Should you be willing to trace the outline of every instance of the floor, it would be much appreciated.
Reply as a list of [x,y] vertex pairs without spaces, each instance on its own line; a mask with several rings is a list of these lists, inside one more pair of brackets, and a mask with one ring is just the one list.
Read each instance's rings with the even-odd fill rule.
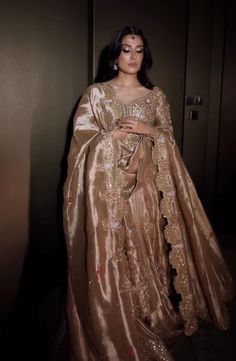
[[[66,342],[59,354],[55,352],[55,339],[57,338],[60,327],[60,318],[63,301],[63,288],[59,283],[52,288],[38,294],[34,292],[23,296],[14,312],[5,320],[1,323],[0,330],[0,361],[11,361],[21,359],[25,361],[62,361],[66,360]],[[218,330],[208,324],[201,326],[198,332],[194,336],[185,338],[179,345],[174,354],[175,361],[229,361],[236,360],[236,296],[233,301],[227,305],[230,313],[231,325],[228,331],[224,332]],[[223,251],[227,262],[232,272],[234,278],[236,281],[236,248],[233,242],[228,242]]]

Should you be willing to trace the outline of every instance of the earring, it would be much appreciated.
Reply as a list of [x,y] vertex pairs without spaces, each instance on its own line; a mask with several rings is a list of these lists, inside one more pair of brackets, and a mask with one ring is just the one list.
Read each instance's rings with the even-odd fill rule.
[[118,68],[117,64],[114,64],[113,67],[114,70],[118,70]]

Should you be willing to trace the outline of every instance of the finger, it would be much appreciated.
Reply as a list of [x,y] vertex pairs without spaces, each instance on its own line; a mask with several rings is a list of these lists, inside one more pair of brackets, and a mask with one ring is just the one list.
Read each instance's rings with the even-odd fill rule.
[[128,133],[133,132],[133,129],[129,127],[121,127],[120,130],[126,132],[130,132]]
[[120,129],[132,129],[132,127],[131,126],[123,125],[125,126],[121,126]]
[[127,121],[128,120],[124,121],[118,124],[123,125],[128,125],[133,126],[138,123],[134,122],[136,121],[131,120]]
[[122,132],[127,132],[127,129],[123,128],[118,129]]
[[134,117],[124,117],[120,119],[121,122],[126,121],[133,121],[131,122],[139,121],[139,119]]
[[118,126],[121,127],[126,127],[124,128],[128,127],[126,128],[132,128],[132,125],[130,124],[124,123],[126,124],[122,124]]

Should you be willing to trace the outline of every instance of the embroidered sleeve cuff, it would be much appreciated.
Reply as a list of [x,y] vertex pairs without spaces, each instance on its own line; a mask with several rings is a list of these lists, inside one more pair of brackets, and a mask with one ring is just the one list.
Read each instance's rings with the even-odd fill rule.
[[151,131],[149,135],[147,135],[147,138],[151,140],[155,143],[159,140],[160,136],[163,132],[164,131],[168,131],[173,132],[173,130],[172,126],[166,127],[161,126],[157,125],[159,126],[151,126]]

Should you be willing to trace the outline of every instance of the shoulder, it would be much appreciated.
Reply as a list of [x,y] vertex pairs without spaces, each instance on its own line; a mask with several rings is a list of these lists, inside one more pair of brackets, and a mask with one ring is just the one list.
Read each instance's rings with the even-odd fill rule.
[[84,93],[86,95],[90,98],[93,98],[97,96],[99,97],[104,94],[104,90],[105,86],[106,83],[102,83],[103,82],[99,83],[94,83],[88,86]]
[[165,92],[158,86],[154,86],[153,89],[154,94],[155,94],[158,99],[164,101],[162,100],[166,101],[167,98]]
[[160,87],[156,86],[154,86],[153,91],[155,99],[156,97],[157,107],[160,108],[164,107],[166,108],[170,108],[170,106],[169,102],[165,93]]

